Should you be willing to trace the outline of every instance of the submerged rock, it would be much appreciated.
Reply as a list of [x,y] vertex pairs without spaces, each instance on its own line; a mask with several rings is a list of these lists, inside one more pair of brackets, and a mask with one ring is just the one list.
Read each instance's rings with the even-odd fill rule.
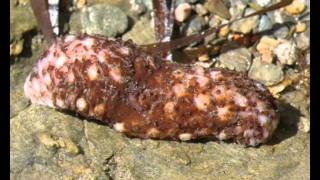
[[262,62],[260,58],[257,58],[253,60],[253,63],[248,74],[250,78],[257,80],[268,86],[277,84],[278,83],[283,80],[284,76],[284,74],[280,66],[276,66],[276,65],[263,62]]
[[114,37],[120,34],[121,34],[127,29],[128,25],[128,19],[125,13],[120,9],[118,7],[100,4],[96,4],[98,5],[95,5],[83,8],[81,12],[80,17],[82,29],[85,32],[89,34],[98,34],[103,35],[109,37]]
[[248,70],[251,64],[251,55],[250,51],[246,48],[238,48],[240,49],[231,50],[227,52],[220,55],[219,59],[221,63],[222,66],[226,67],[231,70],[239,71],[240,72],[244,72]]

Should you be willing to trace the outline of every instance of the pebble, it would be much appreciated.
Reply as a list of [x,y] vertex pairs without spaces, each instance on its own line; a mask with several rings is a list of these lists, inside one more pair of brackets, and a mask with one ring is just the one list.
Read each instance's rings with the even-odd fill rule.
[[309,48],[310,44],[310,30],[308,29],[302,33],[300,33],[296,36],[295,41],[298,48],[304,51],[305,50]]
[[273,51],[276,56],[281,64],[286,65],[292,65],[297,61],[299,56],[298,55],[298,50],[296,45],[294,42],[285,40],[281,40],[283,41],[279,43]]
[[257,49],[261,56],[261,60],[264,62],[271,64],[273,60],[273,53],[272,53],[275,47],[278,45],[278,41],[275,39],[268,36],[263,36],[260,40],[258,46],[257,44]]
[[302,11],[303,13],[306,7],[304,3],[300,0],[293,0],[292,4],[289,4],[291,5],[285,7],[286,10],[289,14],[294,15],[298,15],[302,13]]
[[230,19],[231,17],[231,15],[228,8],[226,7],[225,3],[221,0],[209,0],[205,2],[204,7],[210,12],[213,14],[217,15],[224,19]]
[[253,0],[252,2],[257,4],[258,5],[262,7],[265,7],[271,5],[272,1],[273,0]]
[[258,28],[258,32],[261,32],[269,30],[272,28],[273,24],[271,21],[271,19],[266,15],[262,15],[259,22]]
[[183,4],[179,4],[177,8],[175,10],[175,20],[179,21],[177,22],[182,22],[188,18],[190,16],[192,9],[191,5],[187,3],[181,3]]
[[203,17],[199,16],[195,16],[197,17],[193,17],[189,22],[187,28],[186,33],[187,37],[189,35],[195,34],[201,32],[201,31],[206,24],[206,22]]
[[295,28],[295,32],[299,33],[304,32],[307,28],[307,27],[306,23],[300,22],[300,21],[296,24]]
[[[230,29],[236,32],[240,32],[246,34],[250,32],[256,28],[258,26],[259,22],[259,18],[258,16],[254,16],[249,18],[243,19],[241,20],[236,22],[231,25]],[[251,13],[255,11],[252,9],[248,8],[247,10],[246,8],[245,15],[246,15]]]
[[229,27],[227,26],[225,26],[221,28],[219,32],[219,36],[222,37],[226,37],[230,31]]
[[207,9],[201,4],[196,4],[195,6],[195,10],[198,15],[203,16],[208,14],[209,13]]
[[193,4],[199,1],[197,0],[176,0],[175,2],[175,6],[176,8],[179,4],[186,3]]
[[221,67],[226,67],[231,70],[234,70],[239,72],[243,72],[248,71],[251,64],[251,52],[246,48],[240,48],[238,49],[230,50],[225,53],[221,54],[219,58],[220,64],[221,62]]
[[202,62],[208,61],[210,58],[208,54],[206,53],[207,54],[203,54],[198,57],[198,60]]
[[265,85],[268,86],[274,85],[282,81],[284,77],[284,74],[280,66],[276,66],[276,65],[263,62],[260,58],[255,58],[253,61],[253,63],[249,71],[248,76],[253,79],[259,81]]
[[153,19],[151,19],[147,17],[143,17],[135,23],[131,30],[122,36],[122,40],[126,41],[130,39],[131,40],[135,43],[139,45],[149,44],[156,43],[155,30],[154,31]]
[[74,3],[76,3],[76,7],[79,9],[83,8],[86,4],[86,0],[78,0]]
[[128,19],[126,15],[120,8],[103,4],[98,4],[91,6],[82,8],[81,15],[80,13],[81,24],[82,28],[85,33],[92,34],[98,34],[103,35],[109,37],[114,37],[121,34],[127,29],[128,25]]
[[274,36],[280,39],[284,39],[288,36],[289,32],[289,28],[286,26],[282,24],[276,24],[275,26],[274,24],[275,31],[273,33]]

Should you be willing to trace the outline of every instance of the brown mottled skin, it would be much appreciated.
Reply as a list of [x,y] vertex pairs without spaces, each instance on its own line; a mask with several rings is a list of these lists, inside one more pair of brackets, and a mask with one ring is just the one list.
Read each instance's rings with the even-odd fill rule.
[[[250,79],[245,74],[219,69],[206,69],[190,65],[183,65],[170,62],[151,56],[132,43],[119,40],[111,40],[103,37],[83,35],[79,37],[68,37],[72,40],[65,40],[67,37],[60,39],[47,50],[34,68],[25,85],[25,94],[35,103],[76,112],[87,118],[93,118],[101,121],[131,137],[176,140],[192,140],[200,139],[223,140],[229,139],[235,142],[253,146],[266,142],[270,138],[278,123],[278,118],[272,96],[263,85]],[[55,64],[64,53],[65,60],[60,64]],[[90,45],[84,45],[86,41]]]

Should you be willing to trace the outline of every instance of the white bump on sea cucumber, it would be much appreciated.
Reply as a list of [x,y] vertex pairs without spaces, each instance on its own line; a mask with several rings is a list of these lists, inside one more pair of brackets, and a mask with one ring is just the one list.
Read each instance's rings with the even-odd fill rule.
[[238,93],[235,93],[233,97],[234,102],[238,105],[243,107],[247,106],[248,101],[246,97]]
[[120,68],[116,67],[112,67],[109,72],[109,74],[113,80],[120,83],[122,79],[121,71]]
[[83,40],[82,41],[83,45],[87,47],[87,48],[91,48],[96,42],[95,39],[91,38],[87,38]]
[[245,130],[243,136],[246,137],[253,137],[254,134],[254,130],[250,129],[246,129],[248,130]]
[[264,128],[263,131],[263,138],[267,138],[269,135],[269,134],[268,130]]
[[75,79],[74,73],[73,72],[69,72],[67,75],[67,79],[69,83],[73,83]]
[[225,107],[217,107],[217,114],[220,119],[224,120],[228,119],[224,117],[227,116],[230,111],[229,110],[228,106],[223,106]]
[[52,82],[51,78],[49,73],[46,73],[44,76],[44,80],[47,85],[50,85]]
[[208,77],[207,79],[207,77],[198,75],[197,78],[197,82],[199,83],[200,87],[202,87],[206,86],[209,82],[210,81]]
[[164,112],[170,114],[174,112],[174,105],[175,107],[174,102],[170,101],[171,102],[167,102],[164,106]]
[[98,69],[96,65],[97,64],[92,64],[87,70],[88,76],[91,81],[96,80],[98,77]]
[[65,36],[64,40],[65,42],[69,42],[75,40],[76,38],[76,36],[74,35],[68,35],[66,36]]
[[236,135],[240,135],[243,131],[243,128],[240,126],[236,126],[234,130],[234,132]]
[[65,108],[65,104],[63,100],[59,98],[57,98],[56,101],[56,105],[61,108]]
[[150,138],[151,137],[155,138],[159,136],[160,132],[157,128],[152,128],[148,130],[147,134]]
[[223,140],[227,139],[227,136],[224,131],[221,131],[218,136],[219,141],[220,140]]
[[185,73],[179,69],[174,71],[173,70],[172,75],[177,79],[182,79],[184,77]]
[[200,110],[206,110],[208,106],[209,106],[211,101],[210,100],[210,96],[205,94],[200,94],[194,98],[195,103],[196,107]]
[[86,100],[82,97],[78,99],[77,99],[76,103],[76,107],[77,107],[79,111],[83,111],[87,108],[87,104]]
[[97,56],[99,62],[101,63],[105,63],[106,61],[106,55],[105,51],[99,51],[98,55]]
[[35,78],[34,77],[31,81],[32,86],[35,92],[40,92],[40,87],[39,80]]
[[101,104],[96,105],[94,108],[94,113],[99,116],[102,116],[105,112],[105,105],[101,103]]
[[65,64],[67,60],[66,56],[62,54],[63,55],[61,55],[57,58],[55,62],[55,66],[56,68],[60,68]]
[[211,70],[210,75],[213,80],[216,80],[220,78],[221,76],[221,72],[219,71],[212,71]]
[[180,97],[184,96],[186,92],[186,88],[183,84],[179,83],[178,83],[173,86],[173,90],[174,94],[178,97]]
[[182,141],[186,141],[191,140],[192,134],[188,133],[183,133],[179,135],[179,139]]
[[263,125],[266,124],[269,120],[269,118],[267,116],[263,115],[258,115],[258,120],[262,126]]
[[113,126],[114,129],[119,132],[124,132],[125,130],[124,123],[115,123]]
[[250,138],[249,141],[249,145],[254,146],[258,144],[258,143],[257,139],[253,138]]

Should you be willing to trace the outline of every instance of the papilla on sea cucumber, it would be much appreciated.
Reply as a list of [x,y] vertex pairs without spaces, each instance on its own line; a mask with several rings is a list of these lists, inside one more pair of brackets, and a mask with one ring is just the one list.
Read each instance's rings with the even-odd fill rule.
[[270,138],[277,126],[279,119],[273,97],[265,87],[260,83],[250,79],[244,74],[221,69],[207,69],[191,65],[184,65],[166,61],[156,56],[151,55],[132,43],[119,40],[114,40],[98,36],[81,35],[77,36],[68,35],[57,39],[41,57],[37,64],[33,68],[24,85],[25,94],[34,103],[65,110],[76,112],[84,117],[97,119],[130,137],[188,141],[200,139],[219,140],[228,140],[251,146],[255,146],[265,142]]

